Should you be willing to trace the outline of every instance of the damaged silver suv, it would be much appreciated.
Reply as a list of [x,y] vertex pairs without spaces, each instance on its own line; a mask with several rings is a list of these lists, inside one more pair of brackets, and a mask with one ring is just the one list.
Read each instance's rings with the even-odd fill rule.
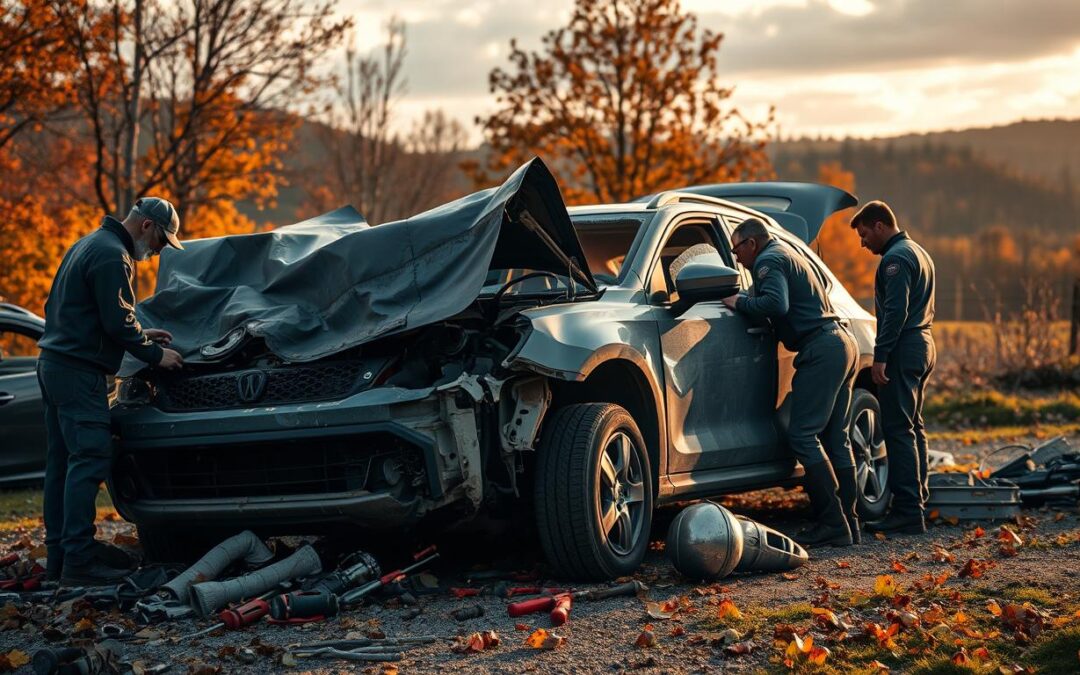
[[802,475],[783,438],[793,360],[765,325],[754,325],[717,300],[753,282],[730,254],[729,233],[747,215],[763,216],[775,233],[805,255],[827,283],[836,309],[855,331],[862,356],[852,424],[864,515],[879,515],[887,500],[885,456],[870,377],[874,324],[808,247],[826,216],[856,201],[836,188],[809,184],[769,183],[700,186],[624,204],[566,209],[551,173],[535,159],[501,185],[399,222],[369,227],[351,207],[269,232],[185,242],[185,252],[164,251],[156,294],[137,308],[143,323],[170,329],[187,365],[176,375],[126,362],[113,410],[119,452],[109,487],[119,513],[136,524],[147,553],[156,559],[184,556],[193,538],[224,529],[277,533],[348,528],[389,531],[420,525],[449,526],[478,517],[528,517],[555,572],[578,579],[612,578],[635,570],[645,554],[653,511],[660,504],[789,483]]

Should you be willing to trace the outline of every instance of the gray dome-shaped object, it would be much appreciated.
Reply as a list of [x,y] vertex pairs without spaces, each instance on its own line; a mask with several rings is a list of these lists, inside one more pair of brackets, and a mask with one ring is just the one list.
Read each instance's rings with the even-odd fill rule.
[[743,528],[734,515],[723,507],[711,502],[703,502],[686,508],[676,516],[668,531],[666,542],[666,551],[674,567],[683,575],[693,580],[710,580],[722,578],[730,574],[739,562],[743,552]]

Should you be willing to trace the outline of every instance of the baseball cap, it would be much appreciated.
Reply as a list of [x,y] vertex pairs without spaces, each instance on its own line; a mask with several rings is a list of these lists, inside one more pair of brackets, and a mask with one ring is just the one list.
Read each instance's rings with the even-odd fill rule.
[[179,218],[173,205],[165,199],[154,197],[144,197],[137,200],[132,210],[151,220],[161,227],[169,245],[177,249],[184,250],[177,236],[179,231]]

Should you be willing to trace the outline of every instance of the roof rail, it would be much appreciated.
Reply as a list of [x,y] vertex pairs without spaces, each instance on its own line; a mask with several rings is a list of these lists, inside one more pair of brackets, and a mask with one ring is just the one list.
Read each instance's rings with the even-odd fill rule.
[[20,313],[33,315],[33,312],[27,309],[13,303],[5,302],[0,302],[0,308],[18,312]]
[[651,198],[647,205],[647,208],[654,209],[674,204],[689,203],[694,204],[717,205],[730,205],[727,201],[717,198],[689,193],[676,191],[666,191],[657,194]]

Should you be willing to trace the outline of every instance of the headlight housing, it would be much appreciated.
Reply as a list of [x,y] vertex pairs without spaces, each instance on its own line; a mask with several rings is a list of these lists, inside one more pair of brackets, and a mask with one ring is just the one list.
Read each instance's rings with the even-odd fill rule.
[[116,403],[124,405],[133,406],[149,404],[153,395],[153,386],[145,380],[136,376],[123,378],[118,381],[116,392]]

